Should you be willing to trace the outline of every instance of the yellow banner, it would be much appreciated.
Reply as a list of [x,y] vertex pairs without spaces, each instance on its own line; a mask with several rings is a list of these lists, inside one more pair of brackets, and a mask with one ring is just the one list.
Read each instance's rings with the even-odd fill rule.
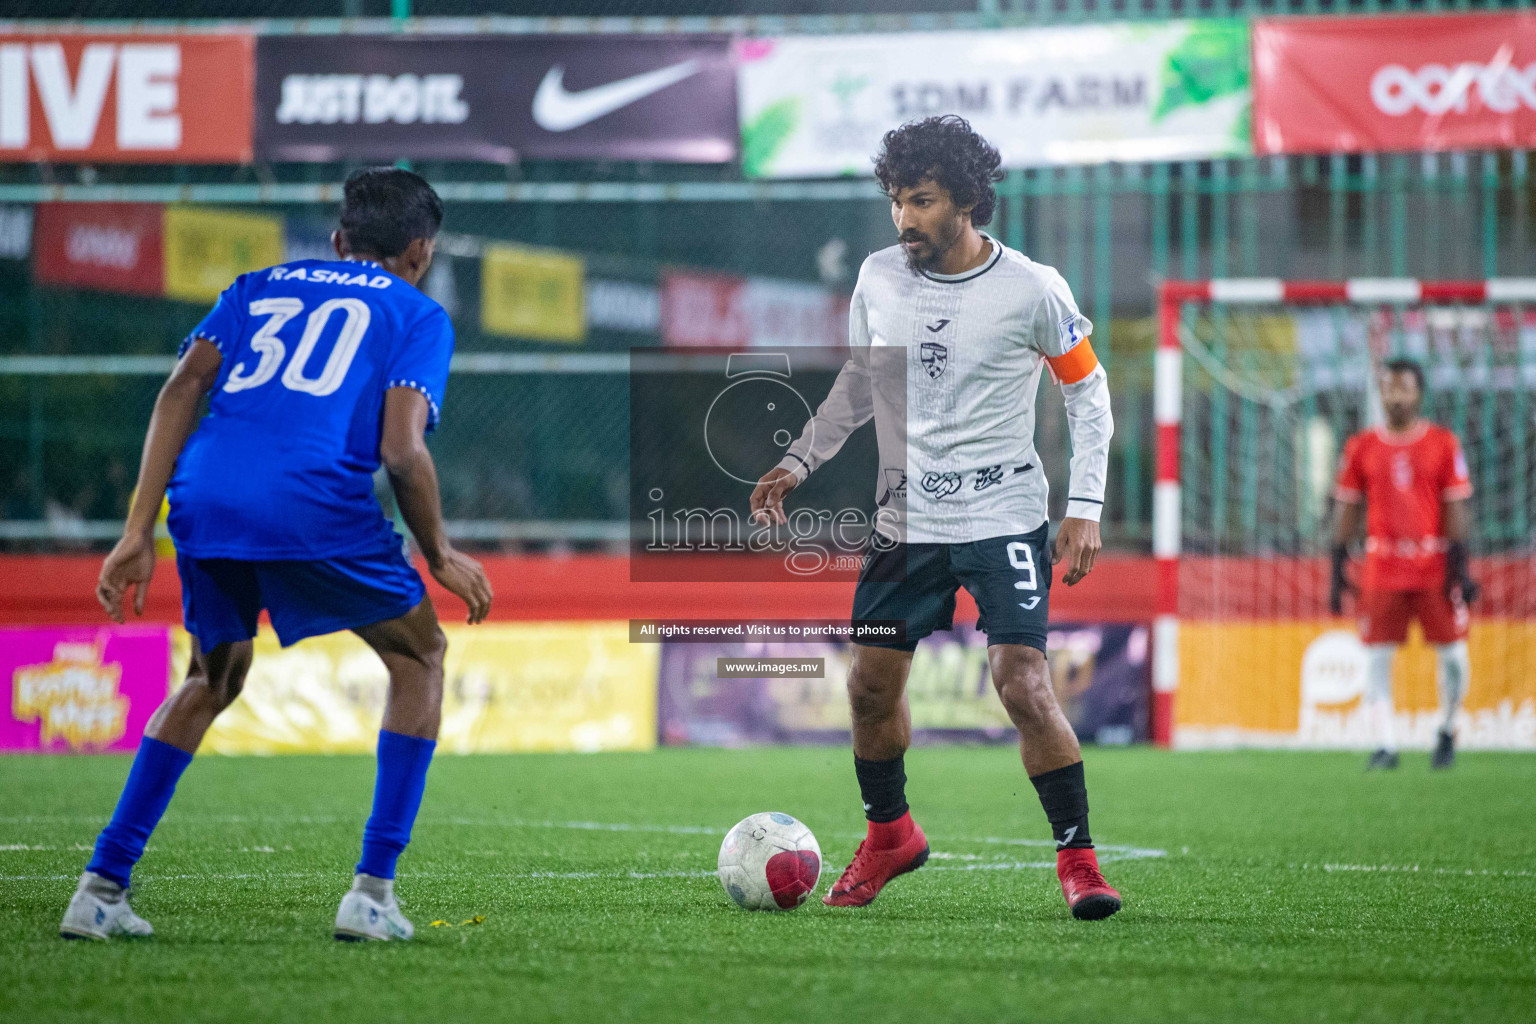
[[285,251],[283,221],[276,217],[172,205],[164,209],[164,289],[168,297],[192,301],[211,302],[242,273],[283,263]]
[[[1176,747],[1264,745],[1366,749],[1375,743],[1361,698],[1366,686],[1365,650],[1354,631],[1339,629],[1336,621],[1181,622],[1179,636],[1180,687],[1174,698]],[[1469,637],[1470,681],[1458,723],[1458,745],[1475,748],[1536,749],[1536,621],[1507,619],[1473,620]],[[1395,660],[1393,684],[1398,739],[1408,745],[1431,746],[1439,723],[1435,652],[1415,627]]]
[[[536,622],[443,627],[448,638],[443,714],[438,751],[460,753],[559,751],[644,750],[655,747],[658,645],[629,643],[627,622]],[[387,673],[377,656],[355,634],[343,633],[313,638],[283,650],[265,626],[255,642],[254,660],[241,698],[216,720],[203,744],[202,752],[243,754],[371,752],[375,747],[387,691]],[[175,678],[184,675],[189,649],[187,633],[175,632]]]
[[481,328],[490,334],[557,342],[582,342],[585,337],[584,261],[579,257],[551,250],[504,244],[489,244],[482,253]]

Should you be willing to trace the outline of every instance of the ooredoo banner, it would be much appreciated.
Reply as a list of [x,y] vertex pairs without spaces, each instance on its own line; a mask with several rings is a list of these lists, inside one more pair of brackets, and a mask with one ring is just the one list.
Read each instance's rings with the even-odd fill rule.
[[1113,160],[1158,160],[1247,154],[1249,105],[1248,26],[1241,20],[1197,20],[981,31],[810,36],[746,39],[737,44],[744,172],[754,178],[869,174],[883,133],[908,120],[938,114],[962,114],[999,149],[1007,166],[1090,163]]
[[0,630],[0,751],[86,752],[135,750],[150,716],[167,695],[171,656],[170,629],[164,626],[17,628]]
[[252,35],[107,35],[70,33],[57,35],[0,36],[0,162],[249,163],[252,156]]
[[256,150],[264,161],[394,160],[398,158],[509,161],[516,159],[603,159],[714,163],[733,160],[737,149],[735,77],[726,36],[568,36],[538,37],[262,37],[258,45]]
[[1258,21],[1253,28],[1254,98],[1254,141],[1260,154],[1513,148],[1536,145],[1536,14],[1469,14],[1446,16],[1287,19]]
[[164,281],[163,248],[164,208],[155,204],[113,203],[45,203],[35,206],[34,250],[34,274],[39,283],[145,295],[161,295]]

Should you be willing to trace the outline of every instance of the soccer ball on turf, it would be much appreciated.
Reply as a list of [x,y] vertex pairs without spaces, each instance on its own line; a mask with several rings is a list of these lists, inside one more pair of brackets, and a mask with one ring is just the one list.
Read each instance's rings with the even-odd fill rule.
[[822,862],[819,844],[809,828],[791,816],[777,811],[753,814],[728,831],[720,849],[717,872],[725,891],[737,905],[750,910],[792,910],[798,907],[815,888],[821,872]]

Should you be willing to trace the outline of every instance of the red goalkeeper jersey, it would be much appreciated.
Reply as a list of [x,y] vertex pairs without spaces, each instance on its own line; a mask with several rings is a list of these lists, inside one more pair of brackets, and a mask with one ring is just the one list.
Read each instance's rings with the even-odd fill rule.
[[1437,589],[1443,586],[1446,544],[1442,502],[1468,498],[1472,493],[1465,459],[1455,434],[1442,427],[1423,420],[1400,435],[1382,427],[1358,433],[1345,444],[1334,496],[1342,502],[1367,504],[1367,553],[1361,585],[1363,589],[1398,591]]

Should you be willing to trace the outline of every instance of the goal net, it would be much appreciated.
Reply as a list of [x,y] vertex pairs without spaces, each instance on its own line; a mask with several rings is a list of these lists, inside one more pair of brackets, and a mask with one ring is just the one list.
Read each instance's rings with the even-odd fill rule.
[[[1388,357],[1413,357],[1427,373],[1425,416],[1457,433],[1471,474],[1473,574],[1483,593],[1471,609],[1471,683],[1457,729],[1463,747],[1536,748],[1536,452],[1536,280],[1449,282],[1379,279],[1326,282],[1231,279],[1163,284],[1160,300],[1155,412],[1158,452],[1153,534],[1160,575],[1154,673],[1155,739],[1183,747],[1248,745],[1365,748],[1371,741],[1364,708],[1365,659],[1347,598],[1344,617],[1332,617],[1327,606],[1333,482],[1345,440],[1381,421],[1376,372]],[[1393,670],[1399,736],[1410,744],[1431,745],[1436,721],[1435,658],[1415,627]]]

